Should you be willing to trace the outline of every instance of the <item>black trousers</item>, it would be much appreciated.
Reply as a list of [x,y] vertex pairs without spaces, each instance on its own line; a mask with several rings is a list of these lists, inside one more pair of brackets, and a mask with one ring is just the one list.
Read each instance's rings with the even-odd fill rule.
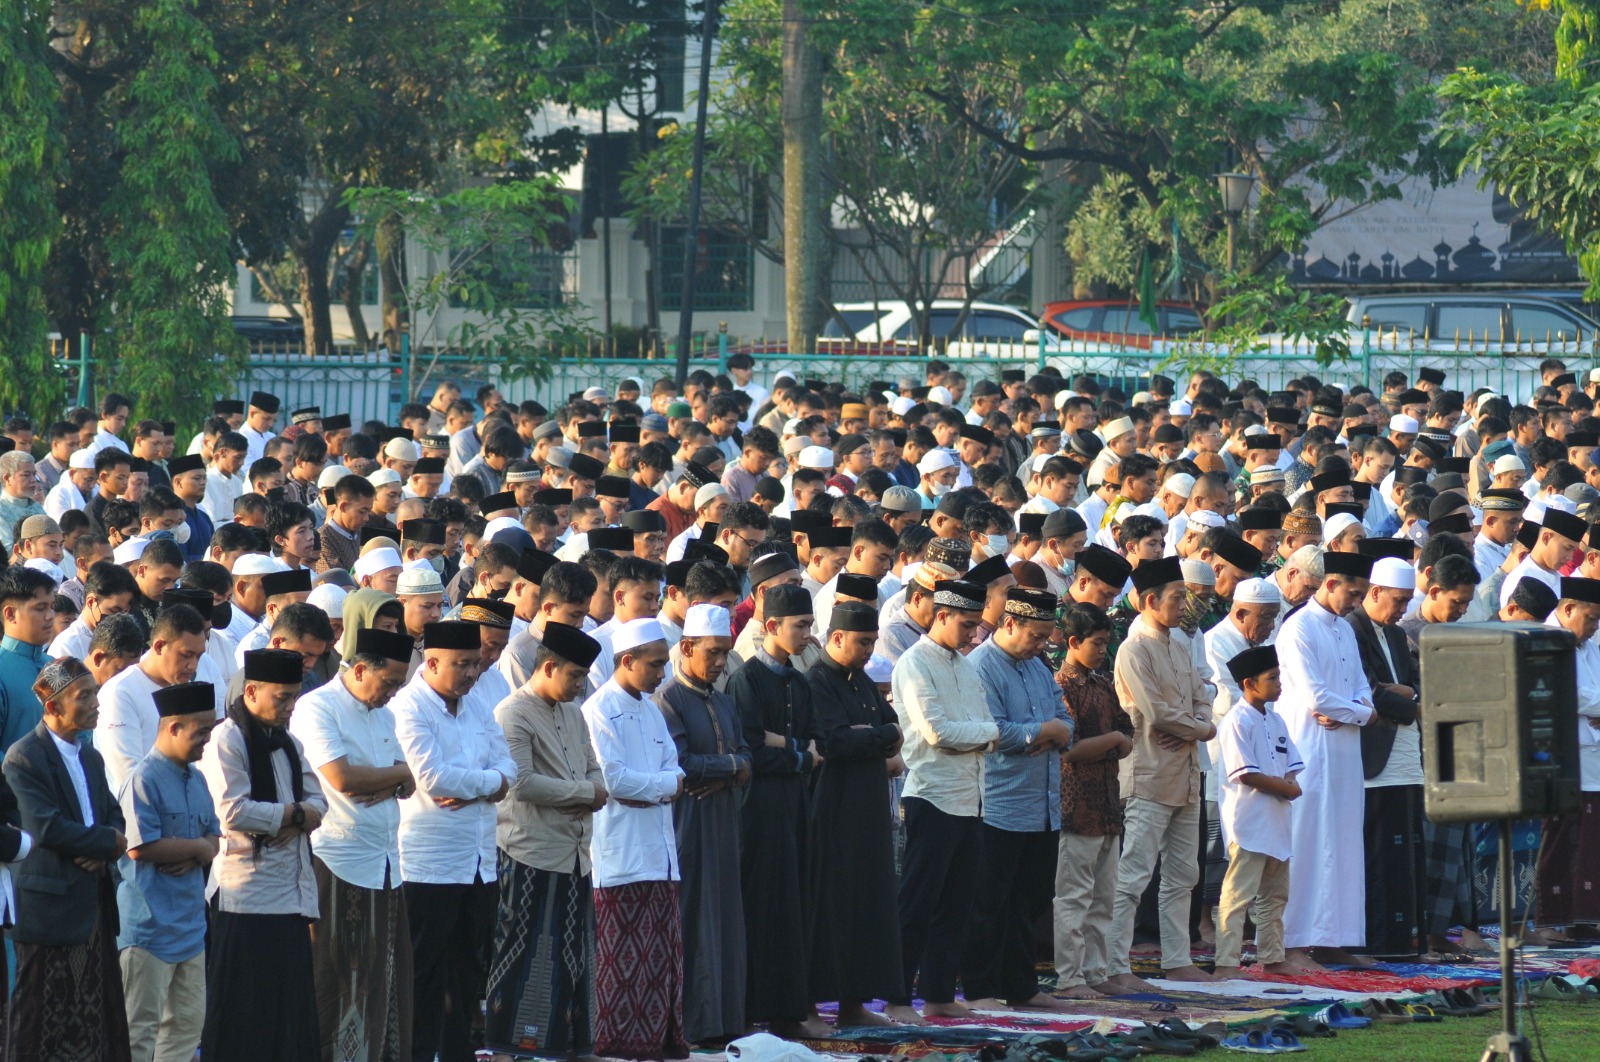
[[1366,789],[1364,794],[1365,890],[1367,914],[1364,954],[1391,957],[1415,957],[1423,945],[1423,900],[1426,877],[1423,867],[1422,820],[1422,785],[1399,785]]
[[996,998],[1013,1002],[1025,1001],[1039,992],[1036,961],[1038,944],[1036,928],[1042,916],[1052,909],[1058,842],[1057,831],[1029,832],[1006,831],[984,823],[982,828],[984,877],[979,887],[975,913],[969,932],[962,971],[963,990],[967,999]]
[[412,941],[414,972],[412,1062],[475,1062],[472,1026],[484,993],[489,950],[496,919],[498,895],[496,883],[476,880],[471,884],[402,883]]
[[899,897],[905,997],[890,1002],[909,1005],[920,969],[920,995],[929,1003],[953,1003],[982,862],[982,818],[949,815],[922,798],[907,797],[901,801],[907,833]]

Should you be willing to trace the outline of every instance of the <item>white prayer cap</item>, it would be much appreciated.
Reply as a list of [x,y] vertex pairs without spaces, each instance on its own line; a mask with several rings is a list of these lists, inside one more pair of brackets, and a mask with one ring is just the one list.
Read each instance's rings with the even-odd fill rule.
[[868,679],[876,685],[888,684],[892,679],[893,662],[881,654],[874,653],[863,669]]
[[1480,412],[1486,403],[1500,396],[1492,392],[1486,392],[1478,397],[1474,405],[1474,412]]
[[1342,533],[1361,522],[1351,513],[1339,513],[1325,521],[1323,529],[1323,540],[1325,544],[1334,542]]
[[115,548],[113,554],[114,564],[126,564],[140,559],[151,540],[142,536],[137,536],[126,540]]
[[604,388],[598,386],[594,386],[587,389],[583,392],[583,398],[587,401],[595,402],[605,400],[608,396]]
[[890,407],[892,413],[897,416],[902,416],[913,408],[917,403],[912,399],[906,396],[895,396],[892,400]]
[[800,418],[797,417],[786,420],[783,427],[782,434],[786,436],[794,435],[798,431],[800,424]]
[[1417,434],[1420,430],[1420,424],[1415,418],[1405,414],[1395,414],[1389,420],[1389,431],[1402,434]]
[[774,386],[786,379],[791,382],[795,382],[796,378],[790,370],[785,369],[779,371],[773,378]]
[[1536,498],[1531,500],[1524,510],[1523,514],[1525,522],[1535,523],[1542,525],[1548,506],[1542,498]]
[[1057,392],[1054,397],[1054,402],[1055,408],[1059,411],[1063,409],[1068,400],[1077,397],[1075,393],[1068,389],[1064,389]]
[[1279,605],[1283,602],[1281,594],[1273,579],[1253,578],[1238,582],[1234,595],[1234,604],[1265,604]]
[[786,459],[797,458],[798,454],[810,445],[810,440],[807,436],[791,435],[781,442],[781,448]]
[[1161,490],[1179,497],[1187,499],[1190,495],[1195,484],[1195,480],[1193,476],[1186,473],[1176,473],[1167,478],[1163,484]]
[[1137,406],[1147,404],[1151,402],[1152,398],[1151,394],[1147,391],[1138,391],[1132,397],[1131,404]]
[[1169,413],[1173,416],[1191,416],[1193,411],[1191,402],[1185,398],[1173,402],[1169,406]]
[[1107,442],[1111,441],[1135,430],[1132,419],[1128,417],[1123,417],[1108,423],[1102,428],[1102,432]]
[[28,560],[24,567],[43,572],[48,576],[58,585],[63,581],[65,577],[60,567],[52,561],[44,557],[36,557]]
[[82,449],[73,452],[69,459],[69,468],[77,470],[94,470],[95,464],[96,452],[88,449]]
[[1600,382],[1600,368],[1596,368],[1591,370],[1588,378],[1590,383]]
[[505,516],[495,518],[486,524],[483,532],[481,542],[491,542],[496,534],[503,530],[522,527],[520,521],[514,517]]
[[695,494],[694,507],[696,511],[702,508],[718,497],[729,494],[727,490],[721,483],[708,483],[698,488]]
[[324,468],[319,475],[317,481],[318,490],[324,490],[335,486],[341,479],[353,474],[351,470],[342,464],[333,464]]
[[384,449],[384,454],[391,459],[406,462],[416,462],[421,458],[420,448],[413,440],[402,438],[390,439]]
[[1197,510],[1187,515],[1189,526],[1196,526],[1209,529],[1225,527],[1226,523],[1223,517],[1210,510]]
[[701,603],[690,606],[686,614],[682,634],[685,638],[702,637],[731,637],[731,615],[726,607],[718,605]]
[[1413,591],[1416,587],[1416,571],[1410,563],[1397,557],[1384,557],[1378,559],[1374,564],[1371,572],[1370,581],[1372,585],[1408,591]]
[[613,653],[620,653],[656,641],[665,641],[666,635],[658,620],[652,617],[645,617],[623,623],[618,626],[612,636]]
[[944,406],[952,405],[954,401],[951,391],[947,388],[943,386],[935,386],[931,388],[927,397],[927,401],[933,403],[937,403]]
[[332,583],[321,583],[314,588],[306,601],[325,612],[329,617],[342,619],[343,603],[347,595],[344,589]]
[[403,567],[403,561],[400,554],[395,549],[387,547],[382,547],[372,550],[359,558],[353,566],[352,573],[357,580],[367,578],[389,569]]
[[421,562],[420,566],[404,566],[398,579],[395,594],[399,596],[411,596],[443,593],[444,588],[439,575],[425,562]]
[[234,577],[256,576],[289,570],[285,563],[264,553],[246,553],[237,558],[231,572]]
[[1526,472],[1526,464],[1515,454],[1505,454],[1497,459],[1492,466],[1492,475],[1499,475],[1511,472]]
[[1210,565],[1196,558],[1181,560],[1180,565],[1184,582],[1207,586],[1215,586],[1215,571]]
[[834,452],[825,446],[810,445],[801,450],[798,461],[801,467],[816,469],[829,469],[835,466]]
[[1243,433],[1246,438],[1254,435],[1264,435],[1268,433],[1265,425],[1255,424],[1247,427]]
[[947,468],[955,467],[956,461],[949,451],[937,447],[930,450],[922,457],[917,466],[919,473],[925,475],[938,472]]
[[374,488],[378,488],[392,484],[397,485],[401,483],[400,477],[394,469],[382,468],[371,473],[366,477]]

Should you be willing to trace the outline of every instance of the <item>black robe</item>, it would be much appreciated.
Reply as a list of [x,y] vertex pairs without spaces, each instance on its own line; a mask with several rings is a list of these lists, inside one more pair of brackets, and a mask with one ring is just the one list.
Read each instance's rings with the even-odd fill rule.
[[744,1035],[744,1009],[747,975],[747,950],[739,858],[740,792],[735,779],[740,768],[750,768],[750,754],[736,708],[725,693],[693,686],[679,673],[654,695],[676,744],[687,789],[719,784],[724,788],[698,797],[685,794],[673,804],[681,872],[679,891],[685,974],[683,1014],[685,1033],[692,1044]]
[[[737,707],[752,760],[752,780],[741,815],[740,859],[748,954],[746,1021],[752,1023],[807,1019],[812,1001],[807,979],[811,916],[808,881],[808,778],[811,761],[805,750],[814,737],[810,691],[805,678],[787,664],[775,672],[760,653],[733,673],[726,689]],[[766,732],[784,735],[789,741],[784,749],[766,746]]]
[[810,969],[812,993],[818,1000],[896,999],[904,996],[894,849],[895,826],[891,813],[892,788],[885,764],[900,738],[896,714],[878,687],[861,670],[846,670],[826,654],[806,673],[811,689],[818,748],[825,760],[816,776],[811,808],[812,888],[815,913]]

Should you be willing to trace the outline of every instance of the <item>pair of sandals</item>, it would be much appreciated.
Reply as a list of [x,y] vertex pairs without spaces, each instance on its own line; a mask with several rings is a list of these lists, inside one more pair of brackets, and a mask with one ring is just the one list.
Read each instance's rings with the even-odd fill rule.
[[1226,1027],[1220,1022],[1212,1022],[1193,1030],[1182,1019],[1172,1018],[1159,1023],[1148,1023],[1118,1037],[1123,1043],[1137,1046],[1147,1053],[1177,1056],[1188,1056],[1218,1045],[1227,1034]]
[[1288,1023],[1268,1024],[1264,1023],[1222,1040],[1220,1046],[1228,1050],[1242,1053],[1261,1054],[1300,1053],[1308,1050]]
[[1575,981],[1563,975],[1552,975],[1547,977],[1528,993],[1532,998],[1573,1002],[1595,997],[1600,990],[1600,978],[1579,979]]
[[1431,1008],[1435,1013],[1455,1017],[1471,1017],[1500,1009],[1497,1004],[1489,1002],[1477,988],[1454,988],[1427,993],[1414,1002]]
[[1058,1035],[1029,1034],[1019,1038],[1011,1043],[1005,1056],[1006,1062],[1103,1062],[1114,1059],[1120,1060],[1137,1058],[1142,1050],[1130,1044],[1119,1044],[1098,1033],[1086,1032],[1074,1032]]
[[1396,1000],[1372,998],[1363,1006],[1352,1011],[1358,1016],[1369,1017],[1378,1024],[1400,1024],[1440,1022],[1444,1019],[1426,1004],[1402,1003]]
[[1373,1023],[1371,1018],[1355,1014],[1341,1002],[1335,1002],[1310,1015],[1311,1019],[1321,1023],[1333,1030],[1367,1028]]

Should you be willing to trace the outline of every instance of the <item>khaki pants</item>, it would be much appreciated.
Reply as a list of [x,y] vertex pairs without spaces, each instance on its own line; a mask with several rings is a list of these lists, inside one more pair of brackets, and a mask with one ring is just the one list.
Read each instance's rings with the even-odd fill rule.
[[1090,836],[1064,831],[1060,832],[1053,904],[1054,954],[1059,988],[1101,984],[1107,977],[1107,935],[1110,931],[1121,841],[1120,835]]
[[1124,830],[1108,954],[1108,973],[1113,976],[1131,973],[1130,957],[1137,909],[1159,859],[1162,871],[1159,898],[1163,970],[1192,965],[1189,919],[1192,887],[1198,882],[1201,810],[1198,803],[1175,807],[1140,798],[1129,798],[1124,805]]
[[1216,937],[1216,965],[1235,967],[1239,965],[1246,909],[1250,911],[1256,929],[1257,961],[1262,965],[1285,961],[1283,915],[1289,892],[1289,862],[1242,849],[1235,843],[1230,843],[1228,869],[1223,885],[1219,908],[1220,914]]
[[140,947],[128,947],[118,953],[123,979],[132,1059],[136,1062],[191,1062],[201,1039],[206,1008],[205,953],[178,964],[165,963]]

